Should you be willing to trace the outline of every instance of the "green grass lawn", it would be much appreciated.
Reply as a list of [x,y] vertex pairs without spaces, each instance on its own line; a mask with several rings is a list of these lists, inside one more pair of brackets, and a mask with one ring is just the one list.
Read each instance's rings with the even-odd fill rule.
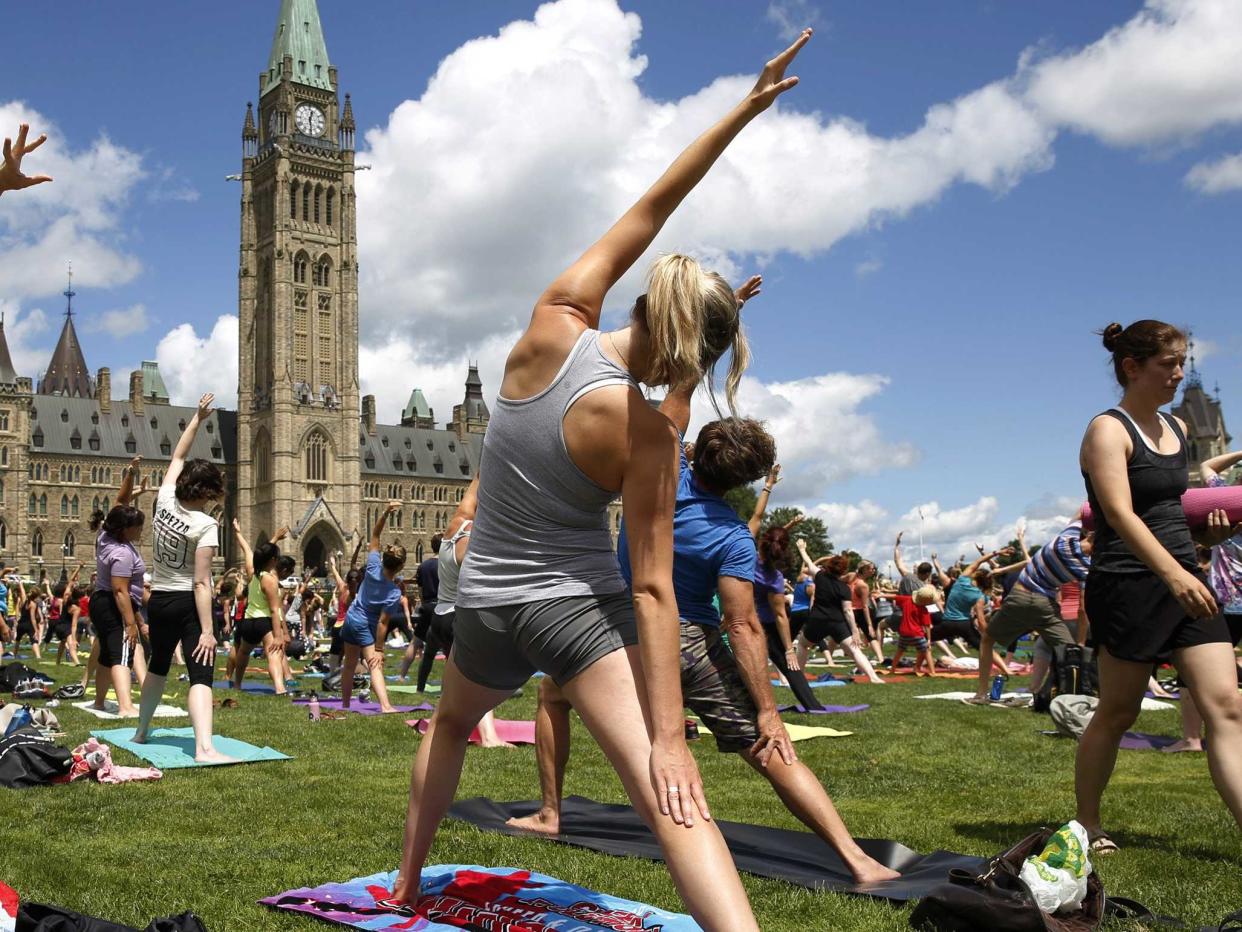
[[[0,793],[1,878],[27,898],[142,927],[153,917],[193,909],[213,932],[327,928],[322,922],[260,908],[255,900],[286,890],[396,868],[411,761],[419,739],[398,715],[309,723],[305,709],[277,697],[242,694],[239,709],[217,709],[217,732],[291,754],[292,761],[168,772],[160,782],[110,786],[89,783]],[[972,707],[944,701],[913,702],[920,692],[970,688],[969,680],[944,680],[820,690],[825,702],[872,704],[866,713],[830,717],[793,716],[789,720],[853,730],[853,737],[799,742],[798,753],[822,779],[856,836],[893,838],[921,852],[941,848],[989,856],[1040,826],[1071,818],[1074,742],[1041,737],[1050,720],[1027,711]],[[1123,751],[1105,804],[1106,820],[1124,850],[1098,864],[1106,889],[1200,925],[1242,906],[1242,836],[1212,787],[1203,756]],[[530,868],[606,892],[678,911],[679,901],[662,864],[620,859],[542,841],[483,834],[466,824],[445,821],[430,861]],[[820,893],[742,875],[764,930],[905,929],[909,910],[862,898]],[[707,738],[693,744],[717,818],[799,829],[759,776]],[[532,800],[538,793],[533,749],[469,749],[459,795]],[[620,783],[577,719],[566,793],[623,803]],[[93,729],[118,727],[63,705],[57,712],[72,747]],[[1145,712],[1136,727],[1153,733],[1178,734],[1177,712]],[[498,711],[504,718],[533,718],[534,682]],[[39,664],[62,684],[77,679],[75,670]],[[186,684],[173,683],[171,702],[184,705]],[[142,763],[119,750],[117,763]],[[181,718],[157,724],[188,725]]]

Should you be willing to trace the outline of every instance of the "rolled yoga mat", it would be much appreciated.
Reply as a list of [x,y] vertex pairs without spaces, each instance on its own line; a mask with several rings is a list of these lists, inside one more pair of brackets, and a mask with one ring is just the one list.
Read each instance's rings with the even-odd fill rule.
[[[892,840],[855,839],[868,855],[903,874],[899,879],[879,884],[858,887],[842,862],[827,844],[811,833],[713,819],[723,835],[739,871],[816,890],[831,890],[898,902],[920,898],[946,881],[949,869],[958,868],[977,874],[986,866],[986,859],[945,851],[922,855]],[[500,803],[484,798],[461,800],[450,807],[449,816],[471,823],[482,830],[513,836],[538,837],[607,854],[661,861],[663,857],[653,834],[630,806],[604,804],[572,795],[562,802],[561,833],[555,836],[539,836],[507,826],[507,819],[531,815],[541,807],[538,801]]]
[[[1230,521],[1234,523],[1242,522],[1242,485],[1225,486],[1189,489],[1182,497],[1182,504],[1189,526],[1193,529],[1201,529],[1205,527],[1209,513],[1219,508],[1225,509]],[[1093,516],[1089,504],[1084,506],[1083,528],[1087,531],[1094,530]]]

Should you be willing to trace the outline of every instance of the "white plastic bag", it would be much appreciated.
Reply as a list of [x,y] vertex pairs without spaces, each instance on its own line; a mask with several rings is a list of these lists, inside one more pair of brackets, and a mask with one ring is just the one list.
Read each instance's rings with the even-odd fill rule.
[[1092,869],[1088,857],[1089,845],[1086,830],[1076,821],[1071,821],[1060,828],[1050,839],[1040,855],[1026,859],[1020,871],[1020,877],[1030,888],[1037,906],[1046,913],[1078,910],[1087,894],[1087,879]]

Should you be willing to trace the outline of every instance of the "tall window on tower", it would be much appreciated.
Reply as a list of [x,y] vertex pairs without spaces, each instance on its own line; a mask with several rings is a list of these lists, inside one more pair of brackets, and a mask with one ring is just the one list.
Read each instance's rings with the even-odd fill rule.
[[309,263],[309,258],[305,252],[300,252],[294,257],[293,270],[293,277],[295,284],[306,284],[307,267]]
[[258,484],[263,484],[271,482],[271,462],[272,458],[270,438],[266,428],[259,430],[256,436],[252,455],[254,463],[255,479]]
[[310,218],[311,211],[310,200],[311,202],[312,189],[309,183],[301,185],[302,198],[301,201],[301,216],[304,221]]
[[306,382],[309,377],[309,292],[304,289],[294,289],[293,334],[294,380]]
[[297,220],[297,211],[299,188],[299,183],[295,180],[290,181],[290,219]]
[[327,191],[325,207],[326,209],[326,218],[325,222],[328,227],[334,227],[335,188],[329,187]]
[[329,446],[327,439],[319,430],[313,430],[307,437],[304,453],[306,481],[312,483],[329,483],[329,470],[328,466]]

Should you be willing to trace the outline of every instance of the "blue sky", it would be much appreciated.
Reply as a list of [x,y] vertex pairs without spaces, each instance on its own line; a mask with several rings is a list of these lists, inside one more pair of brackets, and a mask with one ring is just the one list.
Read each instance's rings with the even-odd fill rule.
[[[658,245],[715,256],[735,275],[761,267],[768,286],[748,314],[755,354],[748,408],[772,422],[789,468],[784,500],[819,506],[845,543],[876,548],[915,506],[937,504],[941,548],[1005,535],[1019,516],[1048,521],[1081,491],[1075,448],[1087,419],[1117,397],[1094,328],[1151,315],[1193,325],[1206,350],[1199,369],[1242,424],[1242,340],[1238,333],[1242,180],[1221,167],[1209,194],[1188,183],[1188,173],[1242,151],[1242,112],[1212,89],[1238,85],[1242,22],[1217,0],[924,4],[621,1],[567,0],[544,12],[527,33],[461,47],[534,17],[538,4],[319,0],[329,53],[353,99],[371,177],[359,177],[364,390],[376,390],[389,417],[416,384],[428,391],[441,419],[459,395],[465,357],[481,358],[490,393],[505,344],[544,283],[624,205],[629,190],[614,191],[618,170],[647,182],[734,89],[782,44],[782,18],[818,27],[795,70],[803,84],[747,131],[733,174],[719,173]],[[18,113],[34,111],[55,129],[49,158],[63,193],[35,206],[0,199],[0,242],[27,246],[20,269],[0,258],[0,295],[19,367],[32,376],[58,333],[64,261],[73,257],[87,363],[123,371],[157,355],[174,391],[190,398],[226,369],[237,338],[220,316],[236,314],[237,187],[223,178],[239,168],[241,120],[270,47],[278,0],[206,4],[61,2],[54,27],[39,5],[6,10],[5,133]],[[581,39],[588,86],[612,117],[571,142],[583,177],[523,168],[567,142],[554,116],[579,89],[571,71],[562,92],[520,83],[541,63],[522,56],[562,56]],[[867,159],[867,191],[834,185],[835,167],[852,155]],[[496,116],[474,91],[529,112],[529,124],[506,124],[497,150]],[[483,169],[471,192],[446,194],[454,167],[478,157]],[[553,224],[559,197],[581,217],[561,238],[522,235]],[[419,135],[432,119],[462,121],[430,145]],[[428,284],[462,272],[466,283],[441,295]],[[956,116],[947,127],[928,119],[929,108],[948,105]],[[635,109],[632,136],[606,134]],[[639,285],[635,278],[617,288],[618,312]],[[979,91],[992,85],[1004,101],[976,105]],[[622,75],[608,69],[611,60],[641,62]],[[512,245],[483,235],[500,226]]]

